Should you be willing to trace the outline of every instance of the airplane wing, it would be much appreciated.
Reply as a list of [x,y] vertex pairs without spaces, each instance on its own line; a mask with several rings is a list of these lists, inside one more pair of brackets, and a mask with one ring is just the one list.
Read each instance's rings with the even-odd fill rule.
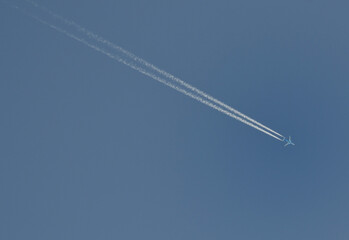
[[290,144],[288,141],[284,146],[284,147]]

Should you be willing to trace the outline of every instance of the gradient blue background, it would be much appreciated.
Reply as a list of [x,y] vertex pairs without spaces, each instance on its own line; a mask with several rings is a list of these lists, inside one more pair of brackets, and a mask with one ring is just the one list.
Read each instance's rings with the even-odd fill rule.
[[0,220],[0,238],[8,240],[21,239],[234,239],[244,240],[257,239],[270,240],[349,239],[349,143],[348,139],[349,67],[349,1],[325,1],[229,0],[209,1],[187,0],[174,1],[152,0],[107,0],[99,1],[73,0],[47,1],[36,1],[133,52],[287,136],[292,136],[296,146],[284,148],[282,143],[187,97],[56,32],[0,2]]

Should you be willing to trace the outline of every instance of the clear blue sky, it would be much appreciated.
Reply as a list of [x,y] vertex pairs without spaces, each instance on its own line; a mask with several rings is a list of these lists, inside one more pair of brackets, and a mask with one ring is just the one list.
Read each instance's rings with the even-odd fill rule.
[[[74,0],[48,1],[38,0],[37,2],[131,51],[287,136],[292,136],[297,146],[284,148],[282,143],[168,88],[145,76],[45,26],[0,2],[0,210],[0,239],[12,240],[27,239],[88,239],[158,240],[168,239],[309,240],[347,240],[349,236],[349,144],[348,137],[349,107],[349,27],[349,1],[327,1],[227,0],[209,1],[187,0],[172,1],[156,0]],[[19,0],[15,0],[22,7],[30,6]]]

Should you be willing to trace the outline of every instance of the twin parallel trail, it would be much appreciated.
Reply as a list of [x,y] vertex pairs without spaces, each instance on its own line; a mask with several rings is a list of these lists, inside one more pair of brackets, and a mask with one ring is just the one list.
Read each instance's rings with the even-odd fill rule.
[[[67,19],[36,3],[30,0],[22,0],[30,6],[35,8],[63,24],[67,28],[61,27],[30,12],[26,8],[17,6],[7,2],[10,6],[18,10],[24,14],[32,18],[58,32],[90,48],[139,72],[197,101],[228,116],[241,122],[280,141],[284,141],[285,137],[279,133],[240,112],[232,107],[184,81],[165,71],[117,45],[101,37],[89,30],[72,21]],[[67,30],[68,27],[75,29],[75,32]],[[106,48],[112,49],[107,51]]]

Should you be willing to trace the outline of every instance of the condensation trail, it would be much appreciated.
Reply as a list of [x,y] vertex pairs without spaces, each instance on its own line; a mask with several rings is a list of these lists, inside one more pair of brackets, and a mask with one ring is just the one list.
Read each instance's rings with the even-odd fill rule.
[[53,29],[81,43],[109,57],[147,76],[148,76],[161,83],[176,90],[177,91],[198,101],[206,105],[235,119],[260,131],[280,141],[284,141],[282,139],[263,129],[228,111],[201,97],[189,92],[185,89],[179,87],[152,73],[148,72],[143,68],[131,63],[124,59],[103,49],[102,48],[90,43],[86,40],[75,35],[67,31],[36,16],[27,12],[26,10],[20,9],[16,6],[13,7],[20,10],[25,14],[35,19],[41,23],[48,26]]
[[221,101],[215,98],[201,90],[200,90],[186,82],[182,80],[163,70],[141,58],[132,53],[113,43],[103,38],[81,26],[73,21],[66,19],[63,17],[42,6],[41,6],[34,2],[30,0],[25,0],[34,6],[41,9],[49,14],[53,17],[58,19],[62,21],[66,24],[75,27],[79,31],[83,33],[87,36],[112,48],[124,54],[129,57],[134,61],[138,62],[151,69],[178,83],[196,93],[224,108],[261,127],[281,137],[285,137],[284,136],[266,126],[251,118],[242,113]]
[[203,91],[198,89],[197,88],[182,80],[163,70],[141,58],[128,51],[117,45],[91,32],[72,21],[67,20],[59,16],[64,22],[71,25],[75,27],[80,31],[84,33],[89,37],[100,42],[105,44],[110,47],[123,53],[129,57],[133,60],[139,62],[147,67],[148,67],[176,82],[209,100],[219,105],[236,114],[269,131],[279,136],[283,137],[284,136],[262,124],[242,113],[221,101],[215,98]]

